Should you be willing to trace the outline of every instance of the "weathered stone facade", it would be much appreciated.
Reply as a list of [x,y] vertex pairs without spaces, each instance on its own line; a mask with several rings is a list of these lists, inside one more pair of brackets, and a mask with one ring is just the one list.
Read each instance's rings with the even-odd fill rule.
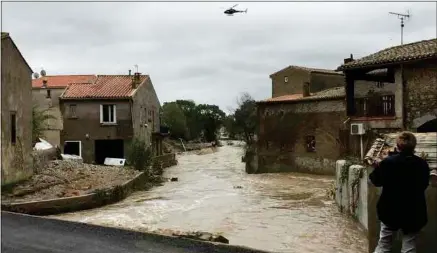
[[270,75],[272,82],[272,98],[286,95],[297,94],[303,94],[303,84],[307,82],[310,83],[310,92],[313,93],[326,89],[343,86],[344,84],[344,75],[340,72],[337,73],[331,70],[313,69],[295,66],[291,66]]
[[416,130],[424,124],[430,121],[434,120],[437,130],[437,63],[423,63],[404,67],[404,76],[406,83],[405,97],[406,99],[405,103],[406,115],[406,124],[409,129]]
[[[281,172],[290,171],[307,172],[317,174],[324,174],[335,175],[335,162],[347,148],[347,128],[343,123],[347,118],[345,112],[344,98],[339,98],[335,99],[328,99],[316,101],[304,101],[272,104],[270,103],[258,103],[259,128],[257,149],[258,157],[258,172]],[[307,136],[311,136],[315,138],[315,152],[308,152],[306,140]]]
[[[27,178],[31,176],[33,171],[32,166],[32,115],[31,92],[31,79],[32,71],[29,66],[8,34],[2,33],[1,44],[1,55],[2,59],[1,70],[1,185],[14,183]],[[15,116],[15,130],[12,120]]]

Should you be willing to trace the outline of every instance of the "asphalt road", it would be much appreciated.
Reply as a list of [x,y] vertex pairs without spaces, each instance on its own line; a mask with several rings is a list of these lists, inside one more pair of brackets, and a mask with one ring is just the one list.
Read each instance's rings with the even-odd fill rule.
[[95,253],[156,253],[166,253],[229,252],[254,253],[259,251],[243,248],[235,248],[224,245],[219,247],[209,243],[199,242],[150,234],[146,234],[113,228],[109,228],[92,225],[25,215],[11,213],[5,212],[1,212],[1,252],[6,253],[10,252],[19,253],[61,253],[66,252]]

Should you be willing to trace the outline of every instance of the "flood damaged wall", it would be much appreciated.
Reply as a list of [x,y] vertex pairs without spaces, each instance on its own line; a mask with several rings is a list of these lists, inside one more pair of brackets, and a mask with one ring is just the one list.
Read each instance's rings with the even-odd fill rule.
[[352,165],[345,160],[340,160],[336,162],[336,191],[335,200],[341,211],[350,215],[356,219],[367,231],[368,229],[368,207],[367,203],[368,187],[367,183],[368,181],[367,169],[360,165]]

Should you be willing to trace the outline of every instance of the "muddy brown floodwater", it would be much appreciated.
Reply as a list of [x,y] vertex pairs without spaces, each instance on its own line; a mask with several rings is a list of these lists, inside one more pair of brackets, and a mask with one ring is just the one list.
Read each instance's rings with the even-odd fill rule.
[[367,252],[367,240],[365,235],[352,220],[339,213],[334,202],[328,199],[325,192],[334,179],[329,177],[293,173],[281,174],[246,174],[241,159],[242,149],[234,146],[223,146],[218,152],[204,155],[188,154],[178,156],[179,164],[166,170],[165,177],[178,177],[179,181],[166,183],[149,191],[137,192],[121,202],[102,208],[54,216],[58,218],[101,225],[120,227],[142,230],[170,229],[180,231],[200,231],[220,233],[230,240],[230,244],[241,245],[276,252],[313,252],[334,253],[345,252],[356,253]]

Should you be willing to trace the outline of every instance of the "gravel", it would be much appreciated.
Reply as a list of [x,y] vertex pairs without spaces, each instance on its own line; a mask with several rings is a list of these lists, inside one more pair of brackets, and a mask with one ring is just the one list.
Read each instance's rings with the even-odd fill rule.
[[131,168],[127,167],[106,166],[89,164],[83,163],[79,160],[55,160],[49,162],[47,166],[28,180],[14,187],[11,192],[6,193],[2,193],[2,201],[11,201],[18,202],[52,199],[62,197],[68,197],[81,195],[90,193],[97,189],[103,189],[122,184],[138,175],[140,172]]

